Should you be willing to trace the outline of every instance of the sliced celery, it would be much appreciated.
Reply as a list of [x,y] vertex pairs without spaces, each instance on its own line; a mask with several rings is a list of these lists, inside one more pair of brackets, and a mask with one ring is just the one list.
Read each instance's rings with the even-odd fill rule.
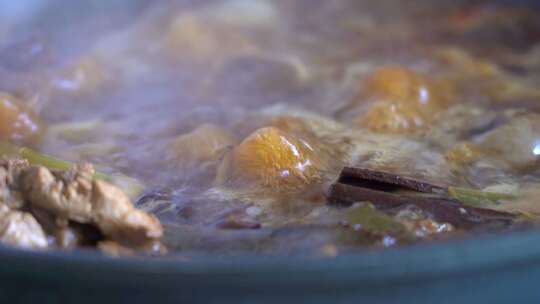
[[454,187],[449,187],[448,192],[450,196],[462,202],[463,204],[474,207],[486,207],[500,203],[502,201],[514,200],[519,197],[516,195],[504,193],[488,192],[477,190],[464,188]]
[[[7,157],[16,157],[25,159],[32,165],[36,165],[43,166],[49,169],[58,170],[66,170],[71,168],[76,164],[66,161],[65,161],[49,155],[41,153],[29,148],[16,146],[7,142],[0,142],[0,156]],[[120,173],[110,175],[100,172],[96,172],[94,176],[97,179],[103,180],[115,184],[119,187],[132,198],[134,198],[142,193],[144,186],[137,180]]]
[[370,204],[365,204],[360,206],[351,208],[347,213],[346,218],[349,225],[354,228],[355,226],[366,231],[377,235],[400,234],[405,231],[405,227],[393,218],[377,210]]

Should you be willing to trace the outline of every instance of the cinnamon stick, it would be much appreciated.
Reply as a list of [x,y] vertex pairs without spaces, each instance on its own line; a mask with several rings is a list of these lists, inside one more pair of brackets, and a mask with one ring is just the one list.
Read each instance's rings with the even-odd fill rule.
[[[363,168],[345,167],[342,172],[338,181],[331,186],[328,199],[330,203],[348,205],[362,201],[371,203],[377,208],[383,210],[397,209],[403,206],[413,205],[431,214],[437,221],[449,223],[459,228],[470,229],[483,224],[500,224],[507,225],[511,223],[515,216],[509,213],[488,209],[466,206],[459,201],[448,196],[448,187],[441,185],[417,179],[391,173]],[[396,193],[395,190],[412,190],[412,193]]]
[[447,192],[447,186],[437,184],[426,181],[395,174],[391,173],[364,168],[345,167],[341,173],[338,181],[339,183],[348,184],[356,186],[362,186],[370,188],[377,188],[385,191],[397,189],[407,189],[427,193],[437,193],[441,194]]

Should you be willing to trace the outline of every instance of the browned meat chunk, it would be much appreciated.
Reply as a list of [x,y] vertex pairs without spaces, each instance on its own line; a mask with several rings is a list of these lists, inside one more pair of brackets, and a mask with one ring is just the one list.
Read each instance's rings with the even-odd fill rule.
[[93,219],[101,231],[107,236],[115,240],[122,242],[140,243],[150,239],[156,239],[161,237],[163,233],[162,226],[157,218],[141,210],[135,209],[127,196],[118,188],[105,182],[96,180],[93,184],[92,207],[93,205]]
[[53,244],[57,247],[65,249],[72,249],[78,246],[95,246],[97,242],[103,239],[103,236],[96,227],[90,224],[82,224],[56,217],[47,211],[39,208],[32,207],[31,212],[48,236],[50,241],[49,244]]
[[25,197],[32,205],[50,211],[56,216],[80,223],[94,223],[106,237],[124,244],[140,244],[150,240],[160,238],[164,232],[158,219],[140,210],[135,209],[127,196],[118,188],[106,182],[92,178],[95,172],[90,165],[82,165],[66,171],[51,171],[43,167],[32,167],[25,171],[20,179],[24,189]]
[[37,116],[30,107],[26,106],[22,100],[8,94],[0,92],[0,139],[4,140],[8,140],[20,143],[34,143],[39,140],[42,132],[42,125]]
[[29,213],[11,210],[5,205],[1,203],[0,208],[0,242],[10,245],[28,249],[38,249],[47,248],[48,244],[47,238],[42,228],[33,216]]
[[18,181],[18,177],[21,170],[28,167],[28,163],[26,161],[16,160],[11,160],[9,161],[0,161],[0,202],[5,204],[11,208],[18,208],[23,205],[23,201],[18,191],[12,189],[17,189]]
[[52,172],[43,167],[29,167],[23,174],[21,178],[21,185],[25,193],[25,197],[32,205],[49,211],[60,217],[70,219],[78,222],[85,223],[91,222],[92,218],[92,209],[91,200],[92,190],[93,168],[89,166],[79,166],[73,170]]
[[[0,160],[0,242],[25,248],[44,248],[50,245],[62,248],[73,248],[77,246],[94,246],[101,241],[111,241],[136,252],[158,253],[164,250],[158,239],[164,234],[162,227],[158,219],[134,207],[128,197],[118,188],[106,182],[95,178],[95,171],[91,165],[80,165],[68,170],[52,170],[39,166],[30,166],[27,161],[15,160]],[[152,250],[159,247],[161,250]]]

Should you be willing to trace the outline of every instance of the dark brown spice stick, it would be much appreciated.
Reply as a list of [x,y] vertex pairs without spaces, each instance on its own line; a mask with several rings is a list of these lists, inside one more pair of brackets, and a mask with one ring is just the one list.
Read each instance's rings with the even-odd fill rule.
[[437,193],[441,194],[447,192],[447,186],[439,185],[425,181],[390,173],[363,168],[345,167],[342,171],[338,183],[347,184],[357,186],[363,186],[367,188],[379,189],[383,191],[389,191],[397,189],[407,189],[427,193]]
[[330,190],[329,201],[332,203],[348,205],[357,202],[365,201],[370,202],[380,210],[391,209],[408,205],[414,205],[423,210],[432,214],[437,221],[450,223],[456,227],[466,229],[470,229],[482,224],[498,222],[498,223],[507,224],[514,218],[514,215],[507,213],[488,209],[476,208],[465,206],[458,201],[450,199],[438,197],[431,197],[408,195],[402,195],[361,187],[339,183],[335,183]]

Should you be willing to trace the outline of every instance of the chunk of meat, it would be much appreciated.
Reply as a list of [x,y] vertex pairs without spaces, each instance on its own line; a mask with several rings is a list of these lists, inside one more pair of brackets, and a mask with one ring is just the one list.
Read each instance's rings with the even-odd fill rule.
[[0,140],[7,140],[19,143],[34,143],[39,139],[42,129],[42,124],[39,120],[37,115],[27,106],[22,101],[15,97],[5,93],[0,93]]
[[103,239],[103,235],[92,224],[81,224],[62,218],[56,217],[48,211],[39,208],[31,207],[31,212],[50,239],[50,244],[53,244],[57,247],[64,249],[72,249],[78,246],[95,246],[98,241]]
[[94,223],[106,237],[122,243],[138,244],[161,237],[164,231],[158,219],[140,210],[135,209],[127,196],[118,188],[106,182],[92,178],[95,172],[90,165],[82,165],[66,171],[51,171],[43,167],[31,167],[23,173],[21,182],[24,190],[25,198],[33,205],[48,211],[59,217],[64,218],[80,223]]
[[254,183],[263,189],[281,194],[305,191],[307,186],[320,182],[322,178],[322,173],[327,167],[326,161],[315,151],[313,143],[308,142],[305,138],[298,137],[274,127],[265,127],[255,131],[233,150],[230,156],[230,180],[233,185],[243,187]]
[[445,47],[434,50],[434,56],[444,64],[459,70],[459,74],[460,79],[469,76],[482,77],[486,78],[498,76],[502,73],[502,70],[495,64],[489,61],[474,57],[463,49],[454,47]]
[[24,201],[19,192],[12,189],[17,189],[18,185],[18,180],[21,170],[28,167],[28,162],[20,160],[0,160],[0,203],[6,205],[10,208],[19,208],[24,205]]
[[450,95],[444,91],[438,90],[438,85],[436,81],[421,74],[413,70],[399,66],[383,67],[377,70],[364,81],[364,95],[369,98],[380,99],[390,101],[400,102],[421,103],[427,106],[434,106],[446,103]]
[[61,248],[67,248],[65,249],[75,248],[80,242],[81,235],[80,235],[74,230],[69,227],[63,227],[65,228],[58,229],[55,234],[56,244],[58,246]]
[[383,67],[376,71],[365,80],[362,93],[353,103],[368,101],[374,102],[364,115],[359,116],[356,120],[359,124],[375,131],[392,132],[410,132],[431,124],[435,115],[445,109],[455,97],[453,89],[449,83],[432,79],[407,68],[397,66]]
[[[120,189],[103,181],[96,180],[94,168],[89,165],[81,165],[68,170],[52,171],[40,166],[30,166],[27,161],[15,160],[1,160],[0,168],[0,241],[23,247],[47,247],[47,235],[51,244],[61,248],[73,248],[77,246],[94,246],[105,238],[138,251],[160,245],[159,239],[163,233],[162,225],[155,217],[134,208],[129,199]],[[32,213],[15,210],[24,208]]]
[[93,176],[95,172],[91,166],[80,166],[74,170],[62,171],[53,172],[44,167],[30,167],[23,173],[21,181],[23,189],[25,193],[25,198],[34,206],[47,210],[60,217],[70,219],[82,223],[88,223],[92,221],[92,184]]
[[138,244],[151,239],[157,239],[161,237],[163,233],[162,226],[157,218],[141,210],[136,209],[132,204],[127,196],[118,188],[108,183],[98,180],[94,180],[93,185],[92,202],[93,220],[99,228],[106,236],[118,241]]
[[462,90],[477,94],[482,98],[486,98],[490,101],[497,102],[507,102],[512,103],[518,100],[534,100],[538,99],[540,95],[540,91],[535,84],[526,77],[520,77],[507,72],[495,63],[480,57],[473,56],[462,49],[450,47],[435,50],[434,56],[449,70],[446,76],[447,79],[458,86]]
[[293,134],[294,136],[303,138],[309,142],[316,142],[318,141],[317,137],[311,130],[304,120],[293,116],[279,116],[272,119],[269,123],[269,125],[289,134]]
[[27,249],[43,249],[48,247],[48,243],[47,238],[42,228],[36,220],[30,213],[13,210],[10,210],[5,204],[0,204],[0,242],[9,245]]

